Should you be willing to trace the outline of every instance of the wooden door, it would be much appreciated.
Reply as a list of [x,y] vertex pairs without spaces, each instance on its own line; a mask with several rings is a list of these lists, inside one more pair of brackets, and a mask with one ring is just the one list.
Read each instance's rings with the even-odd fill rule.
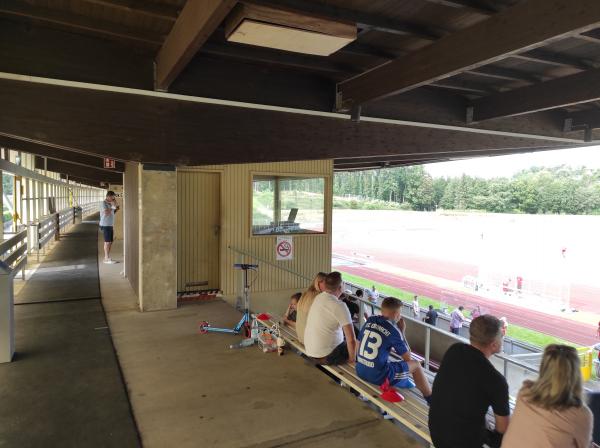
[[178,171],[178,291],[190,291],[220,288],[219,260],[220,256],[220,173],[215,173],[188,171]]

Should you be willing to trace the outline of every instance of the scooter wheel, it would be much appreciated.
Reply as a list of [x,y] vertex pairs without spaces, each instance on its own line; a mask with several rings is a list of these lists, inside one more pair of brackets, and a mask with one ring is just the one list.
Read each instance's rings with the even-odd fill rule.
[[245,338],[249,338],[251,335],[251,333],[250,328],[248,324],[244,324],[240,330],[240,334]]
[[208,329],[210,326],[210,324],[208,322],[204,321],[200,324],[199,328],[199,332],[200,334],[204,334],[208,333]]

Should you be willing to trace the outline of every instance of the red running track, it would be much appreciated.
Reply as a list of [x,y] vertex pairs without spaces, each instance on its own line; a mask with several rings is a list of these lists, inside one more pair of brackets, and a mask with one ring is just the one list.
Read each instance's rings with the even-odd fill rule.
[[[392,254],[384,252],[376,252],[370,249],[369,253],[373,256],[372,260],[400,268],[409,270],[453,281],[461,282],[466,275],[478,276],[478,270],[476,265],[432,258],[420,256],[412,254]],[[583,311],[588,311],[596,314],[600,309],[599,303],[600,297],[600,289],[592,286],[577,284],[571,284],[571,307]],[[335,247],[335,253],[346,256],[352,259],[357,256],[351,249]]]
[[506,316],[510,325],[512,323],[544,333],[552,335],[582,345],[592,345],[598,342],[596,335],[596,326],[585,324],[512,305],[483,298],[472,294],[453,291],[449,294],[443,288],[420,281],[374,270],[369,268],[344,266],[342,270],[351,274],[371,279],[371,280],[439,300],[442,300],[442,292],[444,292],[444,302],[455,306],[464,305],[469,312],[478,304],[483,311],[498,316]]

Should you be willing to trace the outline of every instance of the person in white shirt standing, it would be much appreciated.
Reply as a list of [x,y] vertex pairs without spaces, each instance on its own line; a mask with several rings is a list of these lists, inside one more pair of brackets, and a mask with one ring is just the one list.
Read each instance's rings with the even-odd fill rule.
[[116,201],[116,194],[112,191],[108,191],[105,198],[100,207],[100,221],[99,223],[100,229],[103,233],[104,241],[104,263],[109,264],[118,263],[110,258],[110,252],[114,237],[113,227],[114,225],[114,215],[119,210],[119,206]]
[[331,272],[325,278],[323,285],[324,291],[317,295],[309,312],[304,335],[304,343],[307,355],[314,359],[318,364],[335,365],[347,363],[354,364],[356,355],[356,339],[350,314],[347,306],[339,299],[343,290],[342,275],[338,272]]
[[417,320],[420,316],[420,307],[417,295],[414,295],[412,305],[413,317],[417,318]]

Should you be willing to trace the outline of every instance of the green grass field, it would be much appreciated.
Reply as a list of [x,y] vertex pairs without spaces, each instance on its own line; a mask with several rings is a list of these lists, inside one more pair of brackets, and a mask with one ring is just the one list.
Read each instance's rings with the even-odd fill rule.
[[[564,344],[577,347],[577,345],[559,338],[509,323],[507,335],[516,340],[522,341],[542,348],[550,344]],[[374,285],[383,295],[395,297],[405,302],[411,303],[414,295],[413,293],[357,276],[342,271],[344,280],[349,282],[366,288],[370,288]],[[440,308],[441,302],[425,296],[419,296],[419,302],[422,308],[432,305],[437,309]],[[452,311],[457,307],[448,306],[448,311]]]

